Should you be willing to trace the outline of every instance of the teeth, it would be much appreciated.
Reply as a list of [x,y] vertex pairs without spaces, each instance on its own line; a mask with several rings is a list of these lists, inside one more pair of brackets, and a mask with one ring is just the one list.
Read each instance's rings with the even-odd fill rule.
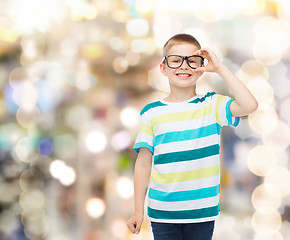
[[190,74],[177,74],[180,76],[190,76]]

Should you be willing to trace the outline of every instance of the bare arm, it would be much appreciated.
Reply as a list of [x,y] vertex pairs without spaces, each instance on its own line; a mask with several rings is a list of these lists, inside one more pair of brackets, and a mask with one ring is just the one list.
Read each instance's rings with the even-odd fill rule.
[[128,220],[127,225],[130,230],[133,234],[138,234],[140,231],[144,216],[144,203],[147,189],[149,182],[151,172],[152,162],[152,154],[150,150],[147,148],[143,147],[141,148],[140,148],[138,156],[135,164],[134,181],[134,190],[135,210],[133,216]]
[[224,80],[232,92],[235,98],[231,105],[231,113],[234,117],[247,115],[253,112],[257,109],[258,105],[257,101],[245,85],[225,66],[209,48],[205,48],[197,51],[195,54],[202,56],[208,60],[208,64],[206,66],[196,69],[196,71],[200,71],[215,72],[221,76]]
[[234,117],[247,115],[253,112],[257,109],[258,105],[257,101],[245,85],[229,70],[226,66],[222,65],[219,70],[218,73],[225,81],[232,92],[235,98],[231,105],[231,112]]

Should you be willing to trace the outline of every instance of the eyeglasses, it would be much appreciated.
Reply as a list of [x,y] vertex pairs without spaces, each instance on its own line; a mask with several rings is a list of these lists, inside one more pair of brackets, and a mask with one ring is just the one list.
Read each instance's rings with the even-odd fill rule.
[[196,55],[188,56],[170,55],[166,56],[165,56],[162,61],[163,63],[166,59],[167,66],[170,68],[179,68],[183,63],[185,59],[187,63],[190,68],[196,69],[197,67],[201,67],[204,63],[204,58],[200,56]]

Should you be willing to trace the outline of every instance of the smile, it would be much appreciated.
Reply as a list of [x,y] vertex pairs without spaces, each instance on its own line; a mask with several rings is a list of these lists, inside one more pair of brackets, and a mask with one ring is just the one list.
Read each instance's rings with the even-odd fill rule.
[[190,77],[191,75],[192,74],[182,73],[177,73],[179,74],[175,74],[179,77]]

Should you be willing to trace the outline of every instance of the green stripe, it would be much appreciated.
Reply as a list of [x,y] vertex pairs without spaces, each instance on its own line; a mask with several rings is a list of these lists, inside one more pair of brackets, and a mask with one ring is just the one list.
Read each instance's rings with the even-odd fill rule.
[[177,219],[195,219],[211,217],[216,216],[219,214],[219,205],[216,206],[194,210],[174,211],[170,211],[151,209],[153,208],[148,207],[148,216],[155,219],[168,219],[172,220]]
[[213,92],[208,92],[204,97],[195,99],[189,102],[190,103],[197,103],[205,101],[206,98],[211,96],[217,93]]
[[142,115],[149,110],[156,107],[161,106],[165,106],[167,105],[159,101],[157,101],[149,104],[148,104],[141,110],[140,115]]
[[202,148],[191,150],[186,151],[174,152],[164,154],[160,154],[154,157],[154,163],[155,165],[160,164],[164,164],[183,161],[194,160],[207,157],[210,156],[219,154],[219,146],[220,145],[217,144],[213,145]]
[[[144,113],[153,108],[160,106],[167,106],[167,104],[165,104],[159,101],[155,101],[157,102],[153,102],[149,104],[148,104],[141,110],[140,115],[144,114]],[[206,98],[211,96],[217,93],[213,92],[208,92],[204,97],[195,99],[189,102],[190,103],[197,103],[205,101]]]

